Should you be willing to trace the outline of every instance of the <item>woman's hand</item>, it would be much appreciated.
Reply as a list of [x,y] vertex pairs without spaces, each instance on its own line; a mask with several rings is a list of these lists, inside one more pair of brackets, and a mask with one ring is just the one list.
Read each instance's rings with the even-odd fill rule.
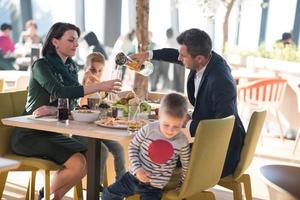
[[100,83],[100,91],[111,92],[115,93],[122,90],[121,89],[122,84],[120,79],[114,79],[112,80],[104,81]]
[[142,168],[139,168],[136,172],[136,176],[140,181],[144,183],[148,183],[150,182],[150,178],[149,177],[150,173],[146,171]]
[[57,108],[53,106],[44,106],[46,105],[42,106],[38,108],[33,112],[33,116],[37,118],[40,117],[52,115],[56,115],[57,113]]

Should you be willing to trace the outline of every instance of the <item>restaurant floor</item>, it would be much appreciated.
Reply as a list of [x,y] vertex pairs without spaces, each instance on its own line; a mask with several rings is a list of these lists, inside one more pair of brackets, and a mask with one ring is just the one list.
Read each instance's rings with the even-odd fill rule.
[[[300,143],[297,149],[297,151],[294,156],[291,154],[294,145],[294,141],[290,140],[285,140],[284,144],[277,138],[271,137],[267,135],[263,137],[263,146],[260,142],[257,147],[256,154],[252,163],[247,172],[251,175],[252,190],[253,196],[255,200],[265,200],[269,199],[267,188],[260,177],[259,168],[264,165],[277,163],[278,164],[295,165],[300,166]],[[30,174],[26,172],[14,172],[9,174],[4,193],[2,200],[20,200],[24,198],[26,191],[26,187],[28,179]],[[212,189],[216,196],[216,199],[221,200],[229,200],[233,199],[232,194],[230,191],[218,186],[217,186]],[[43,184],[43,178],[41,172],[37,176],[36,190],[37,189],[41,188]],[[72,199],[73,192],[69,192],[64,199],[65,200]]]

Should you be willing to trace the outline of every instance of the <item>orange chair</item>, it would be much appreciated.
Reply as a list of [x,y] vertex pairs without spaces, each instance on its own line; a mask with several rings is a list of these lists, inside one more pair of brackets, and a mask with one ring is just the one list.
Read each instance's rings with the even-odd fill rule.
[[272,79],[265,79],[251,82],[244,85],[238,86],[238,100],[239,104],[247,106],[253,106],[259,109],[265,109],[270,111],[274,111],[276,115],[276,119],[278,124],[280,128],[280,137],[283,142],[284,140],[284,132],[280,121],[278,109],[282,102],[286,87],[287,83],[286,79],[277,78]]
[[[294,146],[292,153],[295,154],[296,149],[300,138],[300,127],[297,132],[296,138]],[[297,97],[298,109],[299,114],[300,112],[300,84],[299,84],[297,89],[296,92]]]

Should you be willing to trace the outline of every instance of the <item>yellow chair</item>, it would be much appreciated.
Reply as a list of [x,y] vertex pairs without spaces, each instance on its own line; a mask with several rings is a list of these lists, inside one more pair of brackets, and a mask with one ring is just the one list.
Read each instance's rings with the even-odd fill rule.
[[4,89],[4,79],[0,79],[0,91],[1,93]]
[[[223,119],[205,120],[200,122],[197,128],[196,134],[191,154],[190,161],[186,177],[181,188],[180,192],[174,190],[174,185],[172,190],[164,192],[163,199],[166,200],[178,200],[184,199],[191,200],[212,199],[216,199],[213,193],[206,190],[216,185],[220,179],[227,151],[233,128],[234,122],[234,115]],[[137,199],[138,195],[127,198],[128,199]]]
[[230,175],[221,179],[218,184],[224,187],[233,191],[234,200],[238,200],[242,199],[241,184],[242,182],[244,186],[245,196],[247,200],[252,200],[251,183],[249,174],[244,174],[244,173],[251,163],[255,152],[256,147],[264,122],[266,115],[266,111],[255,111],[252,115],[250,120],[245,139],[243,149],[242,147],[241,157],[237,167],[233,175]]
[[[43,170],[45,175],[44,192],[46,200],[50,200],[50,171],[55,171],[61,168],[61,166],[56,164],[53,162],[48,160],[37,158],[32,157],[28,157],[17,155],[11,152],[10,147],[10,136],[13,130],[13,127],[8,127],[4,125],[0,121],[0,156],[2,157],[20,161],[21,163],[20,167],[12,171],[31,171],[31,179],[30,179],[25,199],[29,199],[34,200],[35,190],[35,182],[36,172],[39,170]],[[0,119],[10,117],[21,115],[24,109],[27,96],[27,91],[15,91],[17,92],[0,93]],[[8,171],[0,173],[0,198],[2,197],[6,181],[8,175]],[[75,199],[83,199],[81,187],[81,183],[79,183],[75,191]]]

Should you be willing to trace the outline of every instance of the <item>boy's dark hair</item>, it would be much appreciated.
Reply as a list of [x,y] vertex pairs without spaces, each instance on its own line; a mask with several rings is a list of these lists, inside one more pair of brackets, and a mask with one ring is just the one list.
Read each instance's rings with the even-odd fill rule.
[[181,45],[185,45],[187,46],[187,50],[192,57],[196,57],[197,55],[201,55],[207,57],[209,57],[210,54],[212,49],[212,43],[211,39],[208,34],[204,31],[194,28],[192,29],[190,29],[183,32],[177,37],[177,42]]
[[160,111],[162,111],[171,116],[177,118],[181,118],[185,117],[186,114],[188,109],[188,104],[186,98],[182,95],[178,93],[170,93],[163,97],[161,101]]
[[2,24],[0,29],[2,30],[0,31],[11,30],[12,30],[12,26],[10,24],[4,23]]
[[56,54],[56,50],[53,44],[52,45],[52,40],[53,38],[60,39],[66,31],[71,30],[73,30],[77,32],[79,38],[80,34],[80,29],[76,26],[72,24],[68,23],[58,22],[59,23],[55,23],[50,29],[46,37],[46,39],[42,49],[42,55],[44,56],[48,53],[54,54],[55,52]]

